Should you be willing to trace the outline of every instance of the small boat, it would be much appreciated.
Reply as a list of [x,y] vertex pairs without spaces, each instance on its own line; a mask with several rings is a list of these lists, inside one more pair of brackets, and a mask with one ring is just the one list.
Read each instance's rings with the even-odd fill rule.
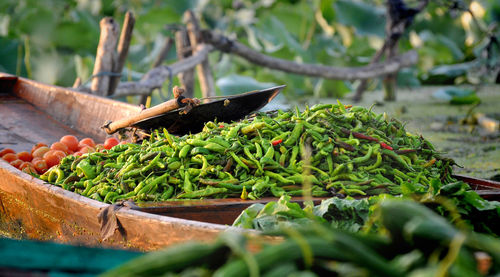
[[[194,240],[210,241],[215,239],[219,233],[233,228],[229,226],[243,209],[256,202],[264,203],[276,198],[266,198],[256,201],[236,199],[217,199],[192,201],[136,204],[128,202],[112,205],[90,199],[47,183],[17,169],[0,159],[0,234],[4,236],[26,239],[46,240],[72,244],[91,246],[100,246],[147,251],[182,242]],[[100,127],[106,122],[128,117],[141,112],[139,107],[105,98],[78,92],[71,89],[48,85],[22,78],[0,73],[0,148],[11,148],[18,152],[30,149],[37,142],[54,142],[64,135],[71,134],[81,137],[89,137],[103,142],[107,135]],[[491,199],[499,199],[500,183],[463,176],[456,176],[472,185],[481,193]]]

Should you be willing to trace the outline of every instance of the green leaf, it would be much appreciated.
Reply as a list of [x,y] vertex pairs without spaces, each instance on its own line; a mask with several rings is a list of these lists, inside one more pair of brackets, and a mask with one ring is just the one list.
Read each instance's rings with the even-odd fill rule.
[[412,68],[403,68],[398,72],[397,77],[397,82],[398,86],[414,87],[418,87],[421,83],[417,77],[416,69]]
[[[15,40],[11,40],[0,36],[0,71],[12,74],[16,74],[17,60],[19,41]],[[20,65],[24,67],[24,62]]]
[[383,38],[385,34],[385,9],[380,8],[373,4],[369,4],[365,2],[357,1],[339,0],[334,3],[334,9],[336,12],[336,18],[338,22],[348,26],[353,26],[359,35],[375,35]]
[[475,192],[475,191],[470,190],[463,193],[464,195],[464,200],[469,203],[473,206],[478,210],[480,211],[495,210],[495,209],[499,210],[500,208],[500,202],[496,201],[489,201],[484,199]]
[[440,65],[433,68],[427,73],[432,76],[438,75],[441,75],[452,78],[465,75],[469,70],[477,66],[477,62],[473,61],[469,62],[447,65]]
[[244,228],[248,229],[252,229],[253,227],[253,221],[264,207],[264,204],[258,203],[254,204],[253,204],[244,210],[238,217],[234,222],[232,226]]
[[445,88],[441,88],[434,92],[432,96],[437,99],[448,101],[452,104],[458,105],[465,104],[471,104],[475,103],[480,102],[480,98],[476,95],[475,91],[467,89],[463,89],[456,87],[449,87]]
[[298,42],[296,38],[290,33],[285,25],[277,18],[273,15],[261,20],[254,30],[259,40],[263,45],[265,47],[265,51],[271,53],[281,49],[285,45],[291,52],[299,55],[303,55],[304,51],[302,47]]
[[368,217],[370,204],[368,199],[357,199],[349,198],[342,199],[335,197],[322,201],[320,205],[319,205],[314,208],[314,214],[324,218],[330,222],[334,227],[355,232],[359,231],[364,224]]
[[97,47],[99,35],[99,31],[90,27],[92,26],[81,22],[63,22],[56,27],[55,30],[53,43],[58,47],[68,48],[76,50],[76,52],[84,53],[91,49],[95,50]]
[[276,84],[272,83],[263,83],[259,82],[251,77],[244,76],[233,74],[217,79],[216,84],[224,95],[231,95],[254,90],[258,90],[276,86]]

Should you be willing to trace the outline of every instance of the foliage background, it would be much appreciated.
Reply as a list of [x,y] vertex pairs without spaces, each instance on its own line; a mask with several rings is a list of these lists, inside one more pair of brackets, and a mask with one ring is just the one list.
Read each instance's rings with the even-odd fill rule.
[[[384,0],[288,0],[284,1],[266,0],[221,0],[154,1],[124,0],[2,0],[0,4],[0,71],[27,77],[44,82],[64,86],[71,86],[77,76],[88,81],[91,75],[99,36],[99,20],[105,16],[112,16],[121,23],[126,10],[130,10],[136,15],[136,25],[123,79],[136,80],[149,70],[167,36],[173,36],[173,28],[182,23],[182,14],[187,9],[192,9],[200,16],[203,27],[219,30],[257,50],[272,56],[307,63],[317,63],[335,66],[358,66],[367,64],[374,53],[383,44],[385,17]],[[400,50],[418,49],[420,57],[418,65],[401,71],[398,76],[399,85],[412,87],[427,84],[479,83],[492,81],[496,73],[488,75],[481,70],[480,65],[490,64],[492,68],[499,65],[499,49],[487,58],[483,56],[487,41],[482,31],[492,23],[500,21],[500,2],[496,0],[459,1],[463,7],[470,8],[478,20],[476,25],[468,13],[448,9],[445,1],[432,1],[427,9],[416,17],[412,26],[401,41]],[[351,82],[299,76],[255,66],[238,57],[214,52],[210,57],[218,92],[223,94],[236,93],[273,84],[288,84],[287,97],[341,97],[354,88],[358,82]],[[176,58],[175,51],[172,47],[165,64],[172,63]],[[405,0],[410,5],[414,5],[417,0]],[[378,86],[378,82],[373,82],[371,88]]]

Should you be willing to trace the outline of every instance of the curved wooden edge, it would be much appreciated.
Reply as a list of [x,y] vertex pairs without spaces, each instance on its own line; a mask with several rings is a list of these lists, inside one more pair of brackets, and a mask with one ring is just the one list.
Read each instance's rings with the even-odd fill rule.
[[34,177],[16,169],[4,161],[0,160],[0,226],[9,229],[7,224],[19,224],[18,229],[25,238],[44,240],[51,240],[59,242],[81,245],[136,249],[144,251],[153,250],[177,243],[194,240],[209,241],[214,240],[220,232],[228,230],[243,231],[243,229],[220,225],[151,214],[126,208],[120,208],[115,214],[121,226],[120,230],[116,230],[110,239],[103,241],[100,236],[100,225],[98,221],[98,213],[110,205],[93,200],[44,182]]
[[478,178],[462,175],[453,175],[453,177],[457,179],[465,182],[469,184],[471,188],[483,198],[489,200],[493,200],[500,201],[500,182]]
[[452,177],[456,178],[465,182],[471,185],[476,185],[485,187],[493,189],[500,189],[500,182],[492,181],[494,180],[489,180],[478,178],[463,175],[455,174]]

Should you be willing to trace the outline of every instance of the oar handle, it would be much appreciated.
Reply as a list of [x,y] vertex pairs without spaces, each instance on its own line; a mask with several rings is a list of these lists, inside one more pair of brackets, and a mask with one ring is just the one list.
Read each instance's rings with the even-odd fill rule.
[[112,134],[119,130],[130,126],[142,120],[168,112],[177,109],[186,105],[186,104],[181,101],[186,97],[181,96],[162,103],[151,108],[146,109],[142,111],[138,114],[112,122],[103,126],[103,127],[108,134]]

